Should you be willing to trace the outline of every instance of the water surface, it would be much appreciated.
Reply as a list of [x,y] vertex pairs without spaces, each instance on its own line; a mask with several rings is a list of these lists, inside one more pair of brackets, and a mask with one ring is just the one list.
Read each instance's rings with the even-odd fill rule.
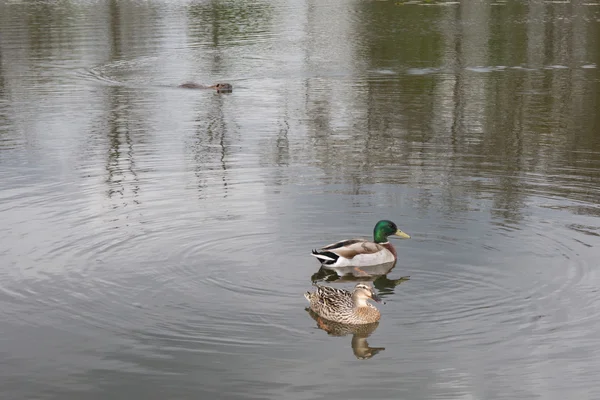
[[[213,396],[224,399],[400,399],[594,399],[600,397],[599,373],[600,286],[600,144],[599,5],[593,2],[283,1],[146,1],[0,2],[0,385],[5,399],[187,399]],[[393,219],[413,239],[396,242],[400,261],[377,286],[385,300],[380,324],[369,334],[327,335],[308,314],[303,296],[319,266],[309,250],[340,239],[370,235],[377,219]],[[232,94],[177,89],[184,81],[233,83]],[[380,349],[365,358],[365,346]],[[350,288],[353,283],[336,281],[333,285]]]

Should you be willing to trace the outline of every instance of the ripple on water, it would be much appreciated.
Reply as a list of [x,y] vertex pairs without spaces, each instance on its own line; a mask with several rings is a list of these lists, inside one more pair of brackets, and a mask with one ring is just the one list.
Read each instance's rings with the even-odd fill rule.
[[[396,292],[400,299],[388,298],[390,303],[397,301],[403,305],[402,324],[423,332],[423,340],[430,343],[452,343],[470,346],[479,344],[505,346],[521,342],[524,334],[548,338],[563,334],[567,338],[588,336],[593,321],[599,317],[598,305],[600,300],[595,284],[598,278],[594,268],[585,261],[588,257],[580,253],[593,251],[591,245],[583,245],[577,236],[590,237],[588,227],[583,233],[573,230],[574,235],[570,236],[565,228],[572,216],[565,214],[565,220],[547,221],[538,217],[527,216],[518,229],[505,229],[504,223],[488,225],[489,232],[473,241],[467,231],[457,230],[457,239],[444,234],[430,234],[424,239],[430,249],[439,249],[430,253],[430,259],[440,258],[437,263],[416,267],[410,272],[411,281]],[[480,263],[473,263],[473,255],[477,255]],[[452,253],[446,250],[449,245],[453,247]],[[460,254],[471,255],[461,260]],[[450,232],[447,227],[442,231]],[[451,254],[453,259],[446,259]]]
[[[518,323],[528,311],[526,302],[521,298],[518,291],[501,282],[508,277],[496,269],[477,265],[447,264],[444,270],[420,270],[417,279],[428,288],[421,292],[417,301],[423,305],[416,304],[410,307],[416,314],[415,316],[405,315],[405,323],[436,327],[428,332],[426,339],[432,343],[449,342],[460,342],[494,344],[516,335],[519,329]],[[498,337],[489,332],[490,325],[481,322],[486,321],[496,324],[505,324],[502,335]],[[513,325],[512,331],[506,327]],[[403,304],[408,302],[402,299]]]
[[[301,290],[292,293],[283,290],[276,282],[282,278],[271,274],[261,266],[269,261],[269,247],[275,238],[275,233],[258,228],[253,232],[232,235],[232,221],[207,216],[200,209],[189,213],[168,209],[156,210],[140,207],[141,218],[124,223],[106,223],[114,210],[101,208],[91,212],[79,206],[83,199],[64,196],[57,200],[64,206],[70,202],[74,211],[67,218],[81,222],[60,233],[45,239],[45,245],[33,254],[39,263],[33,262],[26,271],[2,270],[7,276],[0,288],[1,301],[6,305],[4,315],[26,325],[73,327],[99,335],[106,331],[129,340],[152,340],[168,347],[205,352],[235,352],[237,347],[249,349],[283,343],[285,337],[307,335],[306,331],[293,328],[285,311],[286,304],[295,303]],[[57,213],[46,213],[44,219],[62,218],[63,209],[59,208]],[[30,193],[25,196],[29,205],[39,201]],[[256,304],[264,304],[260,312],[255,311]],[[151,223],[139,224],[145,218]]]

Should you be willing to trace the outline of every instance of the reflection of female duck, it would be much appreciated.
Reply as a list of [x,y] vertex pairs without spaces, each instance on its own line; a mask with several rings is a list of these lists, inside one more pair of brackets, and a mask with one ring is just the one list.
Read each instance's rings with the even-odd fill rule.
[[397,258],[395,249],[388,240],[388,237],[394,235],[403,238],[410,238],[410,236],[398,229],[394,222],[386,220],[382,220],[375,225],[373,242],[362,239],[353,239],[340,241],[326,246],[318,250],[313,250],[312,255],[319,259],[323,266],[330,268],[349,266],[357,267],[395,262]]
[[386,349],[383,347],[370,347],[368,343],[367,339],[375,330],[378,326],[380,322],[358,325],[349,325],[325,320],[311,310],[307,308],[310,316],[316,321],[319,328],[325,331],[330,335],[335,336],[344,336],[352,333],[351,345],[355,356],[359,359],[369,359],[381,351]]
[[352,292],[342,289],[325,286],[316,285],[317,289],[315,292],[305,292],[305,298],[309,301],[311,310],[324,318],[334,322],[357,325],[377,322],[380,318],[380,313],[377,308],[368,302],[368,298],[381,303],[381,300],[370,285],[366,283],[358,283]]

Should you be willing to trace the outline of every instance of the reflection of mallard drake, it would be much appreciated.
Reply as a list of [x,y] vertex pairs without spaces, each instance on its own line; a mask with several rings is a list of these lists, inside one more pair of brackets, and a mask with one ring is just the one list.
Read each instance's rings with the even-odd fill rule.
[[[386,275],[392,271],[396,264],[396,262],[387,262],[389,263],[375,265],[371,265],[359,267],[348,266],[342,267],[329,267],[325,265],[322,265],[318,272],[314,274],[312,280],[316,281],[323,277],[333,275],[339,278],[348,278],[345,280],[364,281],[371,281],[376,277]],[[336,280],[331,278],[327,281]]]
[[380,313],[377,308],[368,302],[369,298],[380,303],[381,301],[378,295],[374,292],[372,287],[366,283],[358,283],[352,292],[327,286],[314,285],[318,288],[315,292],[305,292],[305,298],[310,302],[310,309],[323,318],[335,322],[355,325],[372,323],[380,320]]
[[322,318],[314,312],[307,308],[309,315],[316,321],[319,328],[325,331],[330,335],[335,336],[344,336],[349,334],[353,334],[351,344],[354,355],[359,359],[369,359],[381,351],[386,349],[383,347],[370,347],[367,339],[375,330],[378,326],[380,322],[358,325],[349,325],[326,320]]
[[396,261],[397,257],[395,249],[388,240],[388,237],[394,235],[399,237],[408,239],[410,236],[398,229],[394,222],[386,220],[382,220],[377,223],[374,228],[374,242],[363,239],[353,239],[340,241],[326,246],[318,250],[313,250],[312,255],[319,259],[324,267],[339,267],[348,266],[359,267],[363,266],[383,264]]
[[371,281],[380,294],[383,290],[392,291],[397,286],[404,282],[410,280],[410,276],[404,276],[394,279],[387,276],[391,271],[395,263],[389,263],[384,265],[361,267],[346,267],[330,269],[323,266],[311,276],[311,282],[331,282],[342,283],[346,282]]

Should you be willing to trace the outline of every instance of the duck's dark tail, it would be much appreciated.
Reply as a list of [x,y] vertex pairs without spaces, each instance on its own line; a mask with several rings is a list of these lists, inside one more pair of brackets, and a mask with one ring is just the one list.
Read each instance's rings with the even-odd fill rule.
[[335,263],[339,257],[338,255],[332,252],[326,251],[322,251],[312,250],[312,255],[318,259],[324,265],[331,265]]

